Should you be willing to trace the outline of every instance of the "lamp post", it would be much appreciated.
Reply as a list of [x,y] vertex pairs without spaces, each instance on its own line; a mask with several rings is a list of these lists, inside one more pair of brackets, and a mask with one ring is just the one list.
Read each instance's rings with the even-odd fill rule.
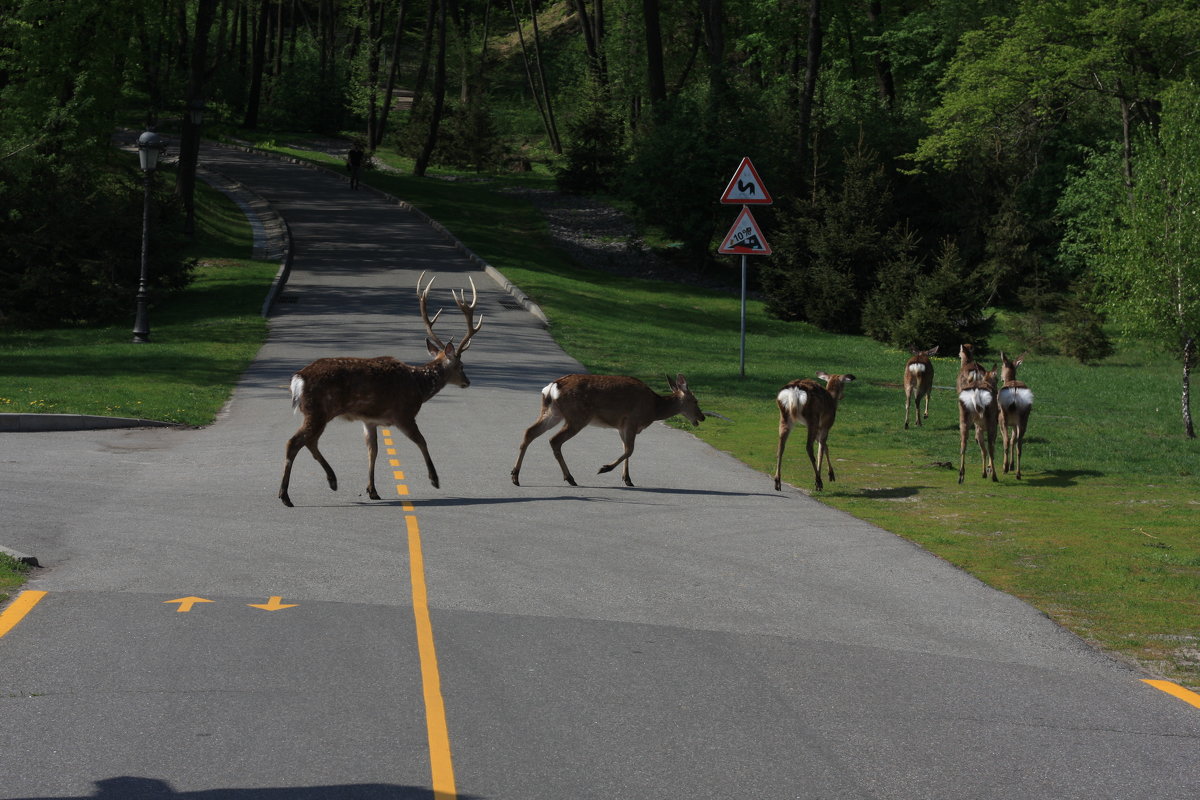
[[150,335],[147,310],[148,294],[147,288],[148,254],[152,176],[165,144],[160,136],[151,130],[140,134],[137,144],[140,164],[144,174],[144,200],[140,275],[133,338],[133,343],[149,343]]

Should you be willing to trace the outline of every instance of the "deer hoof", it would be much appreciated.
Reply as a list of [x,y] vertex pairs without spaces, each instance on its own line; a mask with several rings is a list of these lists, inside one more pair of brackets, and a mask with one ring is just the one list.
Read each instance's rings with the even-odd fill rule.
[[514,472],[510,473],[511,480],[514,486],[519,486],[519,480],[518,473],[514,471]]
[[613,470],[615,465],[605,465],[599,469],[597,474],[603,474]]
[[278,496],[285,506],[290,508],[294,506],[292,502],[289,497],[285,494]]
[[571,475],[567,475],[569,476],[565,476],[565,479],[568,484],[572,486],[576,486],[578,485]]
[[376,500],[381,500],[380,496],[377,492],[374,487],[369,487],[367,492],[369,499]]

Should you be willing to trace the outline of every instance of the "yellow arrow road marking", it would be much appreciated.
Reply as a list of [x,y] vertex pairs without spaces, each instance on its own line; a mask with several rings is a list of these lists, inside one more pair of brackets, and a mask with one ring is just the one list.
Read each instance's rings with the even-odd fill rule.
[[250,607],[271,611],[279,610],[289,608],[295,607],[299,604],[282,604],[282,596],[271,596],[267,604],[246,604]]
[[180,605],[177,611],[181,613],[188,613],[196,603],[210,603],[214,601],[198,597],[192,596],[173,600],[163,601],[165,603],[179,603]]

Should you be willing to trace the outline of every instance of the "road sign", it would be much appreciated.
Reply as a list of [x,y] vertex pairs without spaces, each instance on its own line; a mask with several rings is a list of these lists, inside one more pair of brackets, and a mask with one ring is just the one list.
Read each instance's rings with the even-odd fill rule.
[[718,249],[718,253],[725,254],[748,255],[770,255],[772,251],[762,234],[749,208],[744,206],[740,214]]
[[720,202],[724,204],[752,204],[767,205],[772,204],[773,200],[760,179],[749,157],[744,157],[741,163],[726,188],[721,198]]

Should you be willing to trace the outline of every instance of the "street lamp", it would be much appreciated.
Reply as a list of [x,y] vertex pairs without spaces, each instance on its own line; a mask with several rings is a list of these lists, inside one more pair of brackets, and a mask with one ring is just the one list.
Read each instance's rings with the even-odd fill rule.
[[133,339],[133,343],[148,343],[150,335],[147,308],[148,296],[147,285],[151,190],[152,176],[165,145],[163,138],[153,131],[146,131],[139,136],[137,143],[140,165],[144,175],[144,199],[141,256],[141,265]]

